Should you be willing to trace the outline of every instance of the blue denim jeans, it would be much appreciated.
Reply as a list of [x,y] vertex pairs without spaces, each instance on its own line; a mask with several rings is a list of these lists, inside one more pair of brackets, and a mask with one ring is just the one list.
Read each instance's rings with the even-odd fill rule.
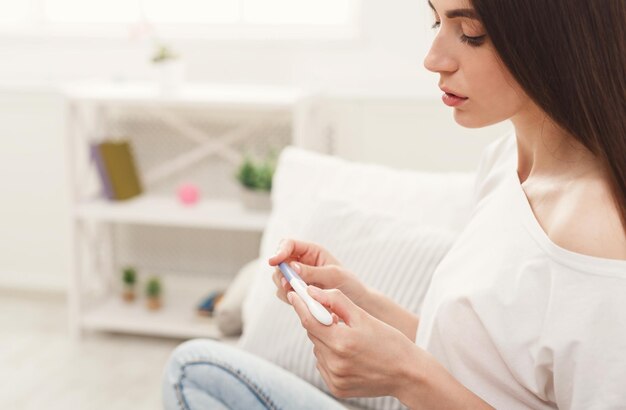
[[163,378],[163,403],[166,410],[177,410],[238,409],[253,410],[260,409],[345,410],[345,407],[333,398],[297,376],[270,362],[235,347],[208,339],[195,339],[183,343],[174,350],[165,368]]

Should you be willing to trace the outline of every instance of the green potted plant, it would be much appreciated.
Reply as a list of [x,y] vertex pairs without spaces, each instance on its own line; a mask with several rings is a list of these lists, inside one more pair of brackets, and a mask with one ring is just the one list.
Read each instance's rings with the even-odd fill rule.
[[135,297],[135,287],[137,279],[137,275],[136,271],[133,267],[127,266],[129,267],[124,268],[122,273],[123,287],[123,291],[122,295],[124,300],[128,302],[134,301]]
[[178,54],[173,51],[169,46],[161,43],[157,43],[156,48],[151,58],[151,62],[158,72],[158,80],[160,84],[161,90],[164,94],[172,94],[177,92],[184,82],[185,71],[185,67],[184,63]]
[[160,279],[156,277],[151,277],[146,284],[146,288],[147,306],[150,310],[156,310],[160,308],[162,304],[161,296],[162,292],[162,288]]
[[152,58],[152,63],[160,63],[177,59],[178,55],[172,51],[169,47],[163,44],[159,44],[157,43],[155,52]]
[[242,202],[247,208],[256,209],[262,209],[266,210],[271,208],[270,194],[272,185],[272,180],[276,165],[276,155],[273,150],[264,160],[258,161],[253,160],[249,154],[246,154],[236,173],[236,177],[242,186],[241,193]]

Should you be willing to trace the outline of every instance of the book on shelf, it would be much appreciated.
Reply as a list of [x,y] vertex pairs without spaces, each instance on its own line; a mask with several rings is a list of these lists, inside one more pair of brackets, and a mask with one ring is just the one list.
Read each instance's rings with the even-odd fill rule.
[[118,141],[105,141],[91,144],[91,154],[97,170],[101,182],[104,197],[110,200],[124,200],[132,198],[141,194],[143,190],[136,166],[130,142],[126,140]]
[[111,186],[111,182],[107,173],[106,168],[99,150],[99,143],[91,143],[90,146],[91,157],[95,165],[101,182],[102,188],[102,193],[105,198],[111,200],[115,199],[113,191]]

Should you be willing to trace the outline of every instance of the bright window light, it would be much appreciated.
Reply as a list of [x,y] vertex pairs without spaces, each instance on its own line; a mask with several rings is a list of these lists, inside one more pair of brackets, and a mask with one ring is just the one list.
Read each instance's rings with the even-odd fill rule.
[[24,24],[28,22],[32,11],[31,6],[28,1],[4,0],[0,0],[0,24],[9,26],[14,25]]
[[353,10],[353,5],[351,0],[243,0],[244,4],[242,20],[249,23],[270,24],[319,24],[330,25],[345,24],[351,21],[351,13]]
[[143,9],[147,20],[154,23],[234,23],[239,21],[240,17],[240,6],[239,1],[229,0],[143,0]]
[[43,0],[43,11],[45,20],[52,23],[131,23],[139,21],[141,17],[139,5],[136,1],[122,0]]
[[282,31],[287,35],[301,33],[333,33],[348,32],[354,28],[359,0],[0,0],[0,29],[7,31],[16,28],[21,32],[45,34],[64,33],[79,36],[97,32],[120,36],[125,28],[147,23],[164,33],[184,36],[195,35],[232,35],[261,33],[266,29],[279,36]]

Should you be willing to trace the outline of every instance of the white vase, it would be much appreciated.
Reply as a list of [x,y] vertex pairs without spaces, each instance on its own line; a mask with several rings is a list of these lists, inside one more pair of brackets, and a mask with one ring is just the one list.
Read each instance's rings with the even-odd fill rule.
[[177,59],[170,59],[154,63],[157,73],[157,80],[162,94],[169,95],[177,94],[182,87],[185,81],[185,73],[186,67],[184,61]]
[[260,210],[271,210],[271,198],[270,193],[266,191],[262,191],[254,190],[243,187],[240,189],[241,195],[241,199],[244,206],[249,209]]

